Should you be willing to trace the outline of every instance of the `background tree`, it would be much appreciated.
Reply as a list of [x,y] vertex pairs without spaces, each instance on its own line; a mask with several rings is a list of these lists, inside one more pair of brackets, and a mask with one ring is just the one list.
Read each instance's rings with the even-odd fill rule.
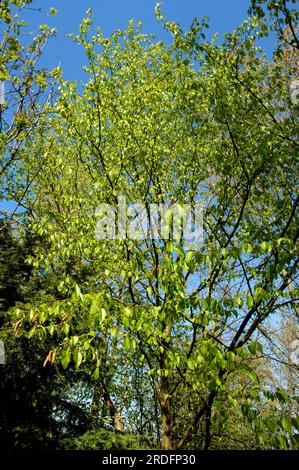
[[[17,338],[2,330],[1,338],[5,346],[6,364],[1,366],[0,406],[1,410],[0,433],[0,446],[5,449],[24,448],[54,448],[59,445],[60,439],[77,435],[83,433],[92,426],[92,418],[85,403],[72,403],[68,397],[68,388],[76,386],[74,378],[61,373],[57,367],[44,367],[43,363],[53,342],[42,342],[37,339]],[[34,243],[28,230],[22,239],[15,234],[11,227],[3,222],[4,229],[0,233],[0,294],[1,300],[0,315],[1,325],[6,324],[10,321],[9,308],[13,307],[17,302],[25,302],[47,295],[49,300],[51,292],[51,283],[40,275],[37,280],[32,274],[32,267],[26,263],[27,256],[32,255],[35,245],[39,242]]]
[[[26,196],[32,183],[22,171],[22,149],[26,140],[30,139],[31,134],[43,113],[45,104],[51,100],[55,79],[60,73],[59,67],[51,71],[39,67],[39,60],[48,41],[55,33],[55,29],[51,29],[46,25],[41,25],[33,40],[26,27],[26,23],[23,19],[23,12],[31,6],[33,0],[5,0],[0,2],[0,31],[1,35],[0,50],[0,81],[1,87],[0,122],[0,198],[15,203],[15,208],[11,213],[10,218],[6,218],[6,223],[11,223],[16,220],[20,220],[20,212],[27,210]],[[53,14],[56,10],[50,9]]]

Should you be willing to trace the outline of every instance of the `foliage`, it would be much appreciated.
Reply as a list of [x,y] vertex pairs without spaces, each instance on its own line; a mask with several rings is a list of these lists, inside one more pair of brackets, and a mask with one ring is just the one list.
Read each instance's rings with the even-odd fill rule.
[[150,447],[143,443],[141,438],[128,434],[121,434],[102,429],[96,429],[86,433],[79,437],[61,440],[61,448],[68,450],[111,450],[109,449],[118,450],[136,450],[149,449]]
[[[58,76],[58,97],[40,118],[23,147],[19,178],[13,178],[12,194],[22,195],[24,175],[31,184],[27,199],[31,214],[28,219],[30,233],[40,241],[27,259],[36,278],[51,280],[52,293],[20,301],[10,311],[13,333],[50,346],[44,365],[56,364],[73,375],[82,374],[93,393],[92,406],[95,420],[116,431],[114,446],[136,446],[140,435],[157,447],[168,449],[197,448],[297,448],[297,417],[287,412],[289,399],[296,401],[295,390],[289,398],[266,377],[268,322],[275,321],[284,308],[294,310],[298,301],[298,195],[296,191],[298,168],[298,105],[291,100],[290,85],[298,73],[298,60],[293,56],[283,71],[281,57],[288,46],[296,48],[295,14],[284,7],[281,11],[293,36],[278,34],[279,44],[273,60],[267,58],[259,44],[260,38],[277,31],[276,6],[269,0],[270,19],[263,14],[258,2],[252,2],[252,16],[225,38],[223,44],[205,40],[205,22],[194,21],[186,33],[177,24],[165,21],[158,9],[158,18],[173,37],[171,44],[156,42],[131,21],[126,31],[117,31],[108,39],[92,27],[92,13],[88,12],[73,40],[85,48],[87,82],[81,87]],[[204,243],[191,250],[181,236],[160,240],[123,236],[112,239],[96,238],[96,228],[101,216],[96,210],[100,204],[118,205],[121,193],[129,204],[140,202],[149,216],[149,204],[203,204]],[[103,429],[93,431],[65,444],[81,448],[110,444],[111,440]],[[125,432],[138,436],[131,442]],[[227,436],[228,426],[234,435]]]
[[[80,434],[91,426],[91,417],[87,410],[77,404],[69,402],[68,389],[75,386],[74,378],[60,372],[58,367],[43,367],[48,351],[56,342],[48,341],[42,343],[36,339],[18,338],[3,329],[0,338],[4,343],[6,362],[1,366],[0,409],[1,418],[0,427],[0,447],[8,449],[20,449],[55,448],[60,438]],[[26,262],[26,258],[33,250],[34,244],[28,233],[21,243],[7,224],[0,234],[0,257],[1,305],[0,314],[1,324],[6,324],[10,321],[9,310],[18,301],[26,301],[31,300],[35,297],[40,298],[47,289],[48,298],[51,291],[51,283],[45,279],[41,282],[37,282],[31,272],[31,268]]]
[[[49,39],[55,35],[55,30],[46,25],[40,25],[38,32],[33,37],[28,30],[26,22],[22,18],[24,13],[33,0],[5,0],[0,2],[0,30],[1,34],[0,53],[0,81],[1,91],[0,114],[0,198],[15,201],[16,207],[7,223],[19,218],[16,213],[22,208],[29,209],[25,202],[26,195],[30,188],[31,183],[25,175],[20,173],[20,169],[22,158],[22,151],[25,141],[29,139],[32,131],[37,125],[40,118],[45,111],[47,102],[51,101],[54,83],[61,72],[59,67],[49,71],[39,67],[39,60]],[[19,180],[19,194],[12,191],[11,184],[15,180]]]
[[1,413],[0,434],[0,448],[9,450],[18,449],[52,449],[57,447],[59,441],[62,437],[73,436],[84,433],[90,425],[90,418],[85,410],[74,404],[69,403],[65,391],[69,386],[68,378],[60,374],[56,367],[43,367],[43,361],[49,345],[34,341],[29,341],[25,339],[5,338],[5,342],[7,362],[1,366],[0,404]]

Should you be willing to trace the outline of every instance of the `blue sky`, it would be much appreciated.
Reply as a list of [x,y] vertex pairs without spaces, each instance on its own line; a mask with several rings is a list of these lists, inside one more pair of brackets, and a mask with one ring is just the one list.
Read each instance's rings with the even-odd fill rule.
[[[100,27],[104,34],[108,36],[116,29],[124,29],[132,18],[144,22],[144,31],[148,33],[155,33],[159,39],[166,40],[168,36],[157,22],[154,11],[156,0],[46,0],[37,0],[31,5],[42,9],[41,13],[30,10],[26,15],[30,24],[46,23],[58,30],[57,36],[48,46],[43,61],[44,67],[55,67],[60,61],[64,72],[64,77],[69,80],[80,80],[85,78],[81,68],[84,63],[84,54],[82,49],[73,43],[70,38],[66,37],[66,33],[77,32],[82,18],[88,8],[93,8],[95,25]],[[209,34],[229,32],[243,21],[247,16],[247,11],[250,4],[250,0],[162,0],[160,4],[167,20],[178,21],[185,29],[189,26],[196,15],[200,19],[204,16],[210,17],[210,27]],[[44,16],[51,6],[59,11],[56,16]]]

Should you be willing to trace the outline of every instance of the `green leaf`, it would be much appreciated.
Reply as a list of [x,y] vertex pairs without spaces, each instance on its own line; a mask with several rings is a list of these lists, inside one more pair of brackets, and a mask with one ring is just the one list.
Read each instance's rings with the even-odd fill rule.
[[292,430],[292,426],[291,421],[284,417],[281,420],[281,426],[283,430],[287,432],[291,432]]
[[75,350],[73,354],[75,365],[77,369],[79,368],[82,362],[83,358],[82,352],[79,350]]
[[96,367],[93,374],[93,379],[97,381],[99,378],[99,367]]
[[75,290],[76,296],[78,299],[83,300],[83,295],[82,295],[80,287],[76,284],[75,286]]
[[282,435],[277,435],[275,439],[278,444],[278,447],[284,450],[285,450],[289,449],[289,445],[288,441],[286,437]]
[[297,431],[299,430],[299,416],[296,416],[296,417],[292,419],[292,422]]
[[281,402],[283,403],[287,403],[289,400],[289,398],[285,391],[281,389],[278,389],[275,394],[276,398]]
[[251,354],[256,355],[257,349],[256,344],[255,342],[251,342],[248,346],[248,348]]
[[53,336],[55,329],[55,328],[54,324],[49,325],[49,329],[48,327],[50,335]]
[[74,337],[73,335],[71,339],[72,345],[74,348],[77,344],[79,340],[79,338],[76,334]]
[[69,323],[64,323],[63,327],[63,331],[66,337],[67,336],[68,336],[70,329],[70,327]]
[[185,261],[187,265],[188,267],[189,265],[192,261],[194,253],[192,252],[194,251],[188,251],[185,257]]
[[64,350],[62,355],[61,362],[62,365],[65,370],[68,366],[70,362],[71,358],[71,353],[70,349],[66,349],[68,350]]
[[101,308],[101,322],[103,322],[107,316],[107,312],[106,312],[105,308]]

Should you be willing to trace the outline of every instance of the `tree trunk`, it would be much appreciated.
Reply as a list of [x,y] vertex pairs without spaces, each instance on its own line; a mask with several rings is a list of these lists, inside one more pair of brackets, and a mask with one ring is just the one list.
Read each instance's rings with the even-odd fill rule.
[[101,395],[99,386],[97,384],[94,386],[94,390],[92,404],[92,416],[94,420],[98,420],[99,419],[100,409],[99,405],[100,403],[100,397]]
[[101,395],[103,398],[103,411],[107,413],[108,412],[111,418],[113,427],[116,432],[124,432],[124,426],[122,418],[120,412],[116,408],[111,398],[107,388],[103,381],[100,379],[98,387],[95,387],[92,406],[93,416],[98,417],[99,413],[99,402]]
[[162,450],[171,450],[172,448],[171,434],[172,434],[173,423],[171,409],[171,404],[169,396],[169,383],[167,377],[161,377],[161,384],[159,396],[161,409],[162,425]]
[[103,382],[102,381],[103,390],[104,406],[105,408],[109,413],[111,417],[112,421],[112,423],[116,432],[122,432],[124,431],[124,427],[120,412],[116,409],[108,391]]

